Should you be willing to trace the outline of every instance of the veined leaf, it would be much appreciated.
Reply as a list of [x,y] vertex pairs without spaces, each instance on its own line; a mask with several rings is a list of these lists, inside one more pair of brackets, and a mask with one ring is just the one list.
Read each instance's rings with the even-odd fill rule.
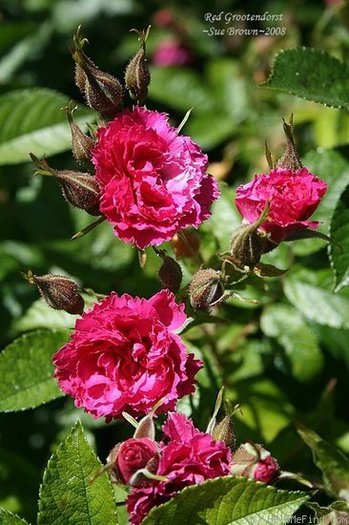
[[51,458],[46,469],[40,493],[38,525],[117,525],[116,507],[112,485],[107,473],[96,476],[100,471],[102,466],[85,438],[81,424],[78,420],[68,436],[59,446]]
[[[52,90],[39,88],[14,91],[0,96],[0,120],[2,124],[0,130],[0,164],[14,164],[29,161],[28,152],[33,151],[38,157],[51,155],[71,149],[71,136],[65,112],[60,109],[68,104],[68,97]],[[76,123],[92,122],[96,114],[84,107],[83,115],[76,118]]]
[[349,185],[342,194],[333,213],[331,224],[331,235],[334,241],[342,246],[343,252],[335,245],[329,247],[330,260],[334,272],[335,284],[335,291],[338,291],[344,287],[349,285]]
[[5,509],[0,509],[0,525],[27,525],[27,522],[16,515],[4,510]]
[[262,86],[287,92],[300,97],[329,106],[349,110],[349,67],[345,63],[340,61],[322,50],[308,48],[297,48],[284,50],[277,54],[275,58],[270,77]]
[[64,330],[54,331],[45,330],[25,334],[6,347],[0,355],[0,375],[2,379],[0,383],[0,411],[5,412],[22,410],[33,408],[63,395],[53,377],[53,366],[51,362],[51,356],[67,341],[68,332]]
[[305,492],[290,492],[242,478],[225,477],[211,480],[195,486],[186,488],[170,501],[152,510],[142,525],[166,525],[182,523],[225,525],[271,525],[284,525],[291,517],[294,512],[309,498]]
[[349,328],[349,300],[345,297],[333,293],[325,289],[294,279],[285,280],[284,287],[285,293],[289,301],[310,320],[314,321],[322,325],[330,326],[336,328]]

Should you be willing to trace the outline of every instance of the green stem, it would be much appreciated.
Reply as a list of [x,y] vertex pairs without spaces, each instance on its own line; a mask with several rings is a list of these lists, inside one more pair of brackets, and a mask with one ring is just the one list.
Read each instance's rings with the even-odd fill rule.
[[100,224],[105,221],[105,217],[103,216],[101,216],[101,217],[80,231],[75,234],[71,239],[71,240],[75,240],[80,238],[84,236]]

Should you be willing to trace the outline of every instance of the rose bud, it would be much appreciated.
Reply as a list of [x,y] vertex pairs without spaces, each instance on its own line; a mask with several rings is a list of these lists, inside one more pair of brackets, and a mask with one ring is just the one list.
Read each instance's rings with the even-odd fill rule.
[[270,452],[265,449],[259,444],[245,443],[240,446],[234,453],[230,468],[232,475],[243,476],[266,483],[273,481],[280,471],[277,461],[271,456]]
[[230,415],[226,415],[219,423],[217,423],[213,429],[212,434],[213,439],[218,441],[222,441],[230,447],[234,446],[236,438],[235,437],[235,433],[234,428],[232,423],[232,419]]
[[72,140],[72,151],[73,155],[77,162],[82,163],[85,161],[90,160],[90,154],[91,150],[94,145],[95,141],[90,137],[84,134],[78,125],[74,122],[73,117],[73,113],[76,109],[76,107],[73,108],[70,103],[65,109],[67,113],[68,121],[70,127]]
[[114,117],[121,108],[123,92],[122,86],[118,79],[111,75],[99,69],[89,57],[83,52],[83,47],[87,40],[81,37],[81,26],[79,26],[76,33],[73,38],[73,45],[72,56],[75,63],[75,81],[77,86],[84,96],[88,105],[93,109],[99,112],[106,117]]
[[182,281],[182,271],[180,266],[173,258],[163,254],[163,255],[159,254],[163,259],[163,263],[159,271],[159,277],[163,284],[175,294],[179,289]]
[[233,231],[231,239],[231,250],[230,248],[231,255],[236,261],[239,266],[247,266],[252,268],[259,262],[262,255],[265,251],[268,245],[268,236],[266,233],[258,231],[259,226],[266,220],[269,207],[267,206],[261,215],[259,219],[252,224],[244,224]]
[[99,206],[99,187],[98,183],[94,177],[88,173],[84,173],[75,171],[60,171],[54,170],[53,176],[57,179],[60,184],[63,196],[69,203],[78,208],[82,209],[91,215],[95,216],[100,215]]
[[283,129],[286,136],[287,142],[286,150],[284,154],[280,160],[276,163],[276,168],[283,169],[288,169],[294,171],[301,169],[303,166],[298,153],[295,143],[293,131],[293,113],[290,118],[290,122],[288,123],[283,119]]
[[145,469],[152,473],[156,472],[158,464],[158,448],[157,443],[149,438],[145,437],[143,438],[131,438],[113,448],[108,457],[107,461],[110,466],[111,474],[115,481],[134,486],[142,486],[147,483],[147,477],[138,471]]
[[30,156],[33,161],[36,165],[35,175],[44,175],[51,176],[57,179],[61,187],[62,193],[67,202],[78,208],[82,209],[91,215],[100,215],[99,206],[99,196],[100,192],[98,183],[94,176],[86,172],[85,173],[81,172],[65,170],[61,171],[55,170],[49,166],[46,160],[40,160],[31,153]]
[[150,81],[150,75],[148,61],[145,55],[146,53],[146,42],[149,35],[150,25],[146,31],[139,31],[135,30],[139,35],[139,39],[141,42],[141,46],[139,50],[129,63],[125,72],[125,83],[132,99],[139,104],[142,104],[146,98],[148,93],[148,88]]
[[41,295],[48,305],[54,309],[63,310],[72,315],[82,314],[84,307],[84,300],[80,294],[76,283],[71,279],[67,277],[59,275],[48,274],[41,276],[34,275],[30,270],[24,276],[30,284],[33,284],[37,286]]
[[193,277],[189,285],[189,289],[190,303],[194,309],[204,309],[214,305],[222,299],[224,294],[224,287],[221,279],[222,275],[220,271],[209,268],[199,270]]

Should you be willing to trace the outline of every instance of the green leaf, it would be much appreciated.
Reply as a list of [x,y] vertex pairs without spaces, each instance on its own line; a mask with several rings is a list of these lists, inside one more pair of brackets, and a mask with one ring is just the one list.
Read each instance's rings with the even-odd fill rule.
[[323,475],[323,480],[326,488],[329,493],[334,496],[349,501],[349,459],[338,449],[322,438],[316,433],[302,425],[297,425],[298,432],[305,443],[309,446],[312,451],[315,464],[319,467]]
[[165,525],[183,523],[225,525],[244,525],[249,524],[268,525],[283,525],[302,504],[309,498],[305,492],[291,492],[283,490],[278,490],[274,487],[242,478],[225,477],[207,481],[199,485],[187,488],[182,491],[174,498],[165,504],[153,509],[141,525]]
[[68,331],[39,331],[23,335],[5,348],[0,355],[0,375],[2,379],[0,383],[0,411],[5,412],[22,410],[38,406],[63,395],[60,391],[53,377],[53,366],[51,362],[51,356],[67,341]]
[[263,331],[267,336],[275,338],[285,350],[285,354],[290,363],[292,373],[297,380],[301,381],[309,381],[321,371],[323,364],[323,357],[315,334],[311,329],[304,321],[302,316],[296,309],[291,306],[280,304],[275,304],[264,309],[261,319],[261,327]]
[[[338,152],[322,150],[323,151],[311,151],[303,158],[303,163],[309,170],[328,184],[328,188],[317,209],[312,216],[312,220],[320,221],[320,225],[318,231],[325,233],[329,233],[329,222],[339,198],[345,188],[349,183],[349,164]],[[303,241],[298,241],[293,245],[294,252],[298,255],[307,255],[325,247],[323,240],[310,239]]]
[[320,103],[329,106],[349,110],[349,67],[345,64],[322,50],[307,48],[291,49],[281,51],[275,58],[270,77],[262,86],[287,92],[305,99]]
[[204,149],[211,149],[218,145],[226,139],[232,136],[236,129],[236,125],[230,116],[226,113],[218,112],[220,111],[201,113],[197,112],[197,108],[195,108],[192,119],[187,124],[186,131],[192,138],[196,142]]
[[199,75],[190,69],[186,68],[172,67],[165,67],[167,68],[153,66],[151,70],[151,82],[149,92],[149,96],[156,101],[167,105],[173,109],[185,112],[192,106],[194,109],[193,117],[196,111],[201,112],[209,110],[215,106],[207,89],[203,84],[202,80]]
[[343,296],[335,295],[329,291],[306,283],[295,279],[290,279],[284,281],[284,291],[289,301],[301,312],[309,319],[323,325],[330,326],[336,328],[349,328],[349,300]]
[[[0,120],[3,124],[0,129],[0,164],[14,164],[29,161],[28,153],[32,151],[39,157],[44,155],[48,156],[71,149],[71,136],[65,112],[60,109],[68,104],[68,98],[56,91],[39,88],[14,91],[0,96]],[[83,115],[77,117],[76,122],[81,123],[94,120],[95,116],[93,112],[84,108]]]
[[85,438],[81,424],[77,422],[72,429],[69,435],[58,447],[56,451],[52,456],[45,471],[43,482],[40,493],[38,525],[117,525],[116,507],[112,485],[108,475],[104,473],[93,479],[100,471],[102,466]]
[[0,509],[0,525],[23,525],[27,524],[27,522],[14,514],[3,509]]
[[226,58],[217,58],[208,62],[206,69],[206,75],[210,92],[217,104],[221,109],[221,113],[230,118],[231,127],[235,130],[237,126],[250,112],[248,93],[248,85],[243,74],[239,62]]
[[336,293],[344,287],[349,285],[349,187],[347,187],[341,196],[333,213],[331,224],[331,235],[334,241],[342,246],[343,252],[335,245],[329,246],[330,261],[334,272],[335,286]]
[[71,329],[74,327],[76,319],[80,316],[69,314],[62,310],[56,310],[48,306],[46,302],[42,299],[38,299],[32,304],[22,317],[15,321],[13,328],[14,333],[21,333],[36,329],[45,328],[52,330],[59,329]]

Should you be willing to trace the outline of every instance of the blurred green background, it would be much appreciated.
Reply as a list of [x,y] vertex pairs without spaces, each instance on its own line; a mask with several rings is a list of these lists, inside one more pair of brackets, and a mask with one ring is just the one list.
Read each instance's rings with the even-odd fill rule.
[[[132,30],[152,26],[147,50],[153,75],[147,107],[169,112],[173,123],[178,125],[189,108],[195,107],[183,132],[192,136],[210,156],[210,172],[221,181],[222,198],[214,207],[212,219],[200,229],[201,251],[206,261],[228,246],[230,233],[240,222],[233,203],[234,187],[267,168],[264,153],[265,139],[276,157],[282,154],[284,142],[281,119],[295,113],[297,143],[306,166],[331,184],[331,190],[316,214],[323,222],[322,231],[328,233],[329,219],[339,195],[349,181],[349,119],[348,114],[257,86],[268,78],[274,55],[282,49],[304,45],[321,48],[346,61],[349,55],[349,11],[346,4],[326,3],[319,0],[279,1],[179,1],[167,3],[137,0],[1,0],[0,11],[0,346],[5,346],[21,333],[38,328],[74,326],[72,318],[47,309],[38,299],[37,291],[21,279],[20,272],[29,268],[38,274],[49,272],[69,274],[83,287],[106,293],[113,291],[149,296],[161,288],[157,275],[160,262],[150,250],[144,271],[140,270],[136,251],[116,239],[107,223],[76,242],[69,238],[92,220],[64,202],[55,181],[33,176],[33,167],[28,161],[28,144],[37,155],[47,154],[56,169],[76,168],[69,151],[69,131],[61,108],[69,98],[82,102],[75,85],[69,46],[76,27],[81,23],[90,43],[86,51],[100,67],[121,78],[127,62],[139,46]],[[286,470],[301,470],[315,480],[318,474],[293,427],[293,420],[303,421],[348,453],[349,292],[345,287],[334,297],[333,280],[326,247],[322,241],[311,240],[281,247],[265,259],[290,270],[284,280],[252,281],[240,292],[261,302],[256,306],[231,300],[217,311],[223,322],[198,326],[185,333],[187,344],[205,358],[206,372],[202,374],[199,392],[191,402],[182,402],[182,410],[192,410],[197,424],[205,427],[218,389],[223,382],[232,401],[242,405],[236,424],[238,441],[249,439],[266,444]],[[0,505],[31,520],[35,516],[38,486],[49,455],[74,420],[80,415],[102,461],[112,446],[131,431],[120,423],[107,426],[75,411],[71,402],[61,399],[35,410],[0,415]],[[280,13],[283,20],[258,22],[208,22],[204,14]],[[194,262],[183,258],[184,285],[197,268]],[[204,31],[226,30],[230,25],[241,34],[213,36]],[[93,119],[93,113],[83,107],[77,114],[82,121]],[[329,306],[334,318],[322,315],[322,304]],[[258,36],[243,34],[248,27],[258,29]]]

